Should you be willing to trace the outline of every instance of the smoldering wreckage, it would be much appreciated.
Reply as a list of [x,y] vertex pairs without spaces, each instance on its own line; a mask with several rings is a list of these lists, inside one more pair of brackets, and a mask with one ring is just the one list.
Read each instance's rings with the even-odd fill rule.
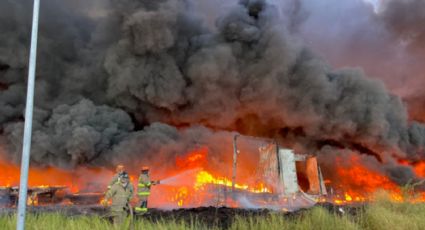
[[[99,205],[115,164],[124,163],[134,182],[141,165],[150,165],[153,177],[161,180],[161,184],[152,189],[149,206],[162,209],[186,208],[206,206],[273,209],[291,211],[325,201],[340,204],[369,201],[378,189],[388,190],[394,200],[403,200],[400,187],[408,183],[418,183],[425,178],[425,125],[410,120],[401,99],[387,91],[380,81],[370,79],[359,69],[333,69],[299,40],[288,27],[294,25],[297,15],[281,9],[279,1],[241,0],[228,8],[216,21],[214,28],[210,28],[194,10],[196,3],[189,0],[171,0],[149,1],[141,0],[103,1],[101,8],[95,0],[90,8],[79,1],[58,1],[44,0],[42,7],[39,52],[36,86],[36,103],[29,183],[29,205]],[[23,126],[23,113],[25,101],[25,78],[30,8],[30,0],[0,2],[0,144],[1,158],[0,192],[3,206],[14,206],[19,178],[18,166]],[[418,203],[425,200],[424,185],[416,186]],[[282,1],[289,5],[298,1]]]

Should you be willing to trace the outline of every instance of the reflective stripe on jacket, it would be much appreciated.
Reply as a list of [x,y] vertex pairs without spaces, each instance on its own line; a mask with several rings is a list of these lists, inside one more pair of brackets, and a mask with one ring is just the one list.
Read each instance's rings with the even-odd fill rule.
[[139,196],[146,196],[150,195],[150,188],[152,184],[151,183],[150,178],[148,174],[142,174],[144,173],[140,174],[138,182],[138,189],[137,191]]

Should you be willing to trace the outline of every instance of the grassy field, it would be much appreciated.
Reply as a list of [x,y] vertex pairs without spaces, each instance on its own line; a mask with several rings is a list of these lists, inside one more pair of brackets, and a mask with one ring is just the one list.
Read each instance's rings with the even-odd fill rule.
[[[354,229],[389,230],[420,230],[425,229],[425,204],[397,203],[390,202],[384,195],[377,198],[375,202],[369,205],[354,215],[350,214],[333,213],[321,207],[316,207],[300,214],[290,216],[277,213],[271,214],[264,216],[244,217],[240,216],[233,217],[229,229],[239,230],[252,229],[268,230],[277,229],[342,229],[347,230]],[[130,229],[128,222],[125,226],[115,227],[105,220],[94,216],[85,216],[69,217],[58,213],[52,214],[28,215],[26,229],[37,230],[56,230],[60,229],[69,230],[75,230],[88,229],[92,230],[115,229]],[[172,219],[152,221],[141,219],[133,222],[133,229],[196,229],[220,229],[217,227],[211,226],[207,226],[193,218],[192,221],[187,221]],[[16,220],[14,216],[2,216],[0,220],[1,229],[15,229]]]

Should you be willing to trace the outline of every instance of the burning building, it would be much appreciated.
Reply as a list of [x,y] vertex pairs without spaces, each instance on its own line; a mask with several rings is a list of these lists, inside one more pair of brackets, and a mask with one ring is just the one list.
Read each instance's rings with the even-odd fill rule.
[[[237,179],[232,182],[233,136],[239,134],[275,139],[280,145],[311,157],[303,159],[289,153],[275,162],[305,160],[295,164],[295,169],[306,172],[290,184],[285,183],[286,191],[297,191],[297,183],[306,192],[325,192],[322,181],[345,201],[369,199],[371,193],[381,188],[392,191],[398,200],[399,186],[424,179],[425,145],[425,129],[423,124],[410,120],[403,100],[386,89],[385,85],[378,80],[369,78],[362,70],[350,68],[334,69],[302,42],[295,32],[300,15],[294,1],[243,0],[233,2],[216,17],[214,27],[206,23],[211,15],[202,15],[200,3],[189,0],[133,1],[92,1],[90,7],[86,1],[58,1],[47,0],[43,2],[40,23],[40,40],[36,87],[33,144],[31,163],[30,186],[67,186],[73,194],[88,188],[90,183],[98,184],[99,189],[87,189],[88,192],[99,191],[111,175],[109,170],[119,163],[124,163],[135,178],[142,164],[151,166],[153,178],[175,178],[154,189],[151,204],[158,207],[188,207],[190,203],[203,205],[215,199],[217,204],[227,199],[196,195],[212,186],[223,190],[237,188],[265,193],[273,188],[266,187],[267,177],[260,183],[251,184],[250,179],[276,171],[265,168],[257,171],[258,162],[271,161],[267,154],[238,160]],[[19,177],[18,169],[23,123],[25,76],[30,5],[27,0],[0,2],[0,152],[1,186],[15,186]],[[258,153],[258,145],[252,146],[240,144],[241,152]],[[288,176],[292,171],[282,171],[281,176]],[[293,11],[281,10],[283,4]]]

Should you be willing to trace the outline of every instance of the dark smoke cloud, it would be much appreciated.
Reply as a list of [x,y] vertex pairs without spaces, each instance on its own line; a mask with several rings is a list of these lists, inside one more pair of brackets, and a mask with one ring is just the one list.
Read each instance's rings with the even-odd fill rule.
[[423,54],[425,51],[425,28],[423,27],[421,22],[425,21],[425,2],[420,0],[402,0],[400,1],[392,0],[386,2],[380,15],[381,19],[385,22],[386,26],[403,42],[408,46],[415,50],[412,52],[418,52]]
[[425,118],[425,112],[424,108],[425,102],[425,94],[421,87],[425,82],[425,75],[423,69],[425,57],[425,29],[422,25],[422,23],[425,19],[425,2],[420,0],[409,0],[397,1],[394,0],[385,2],[386,4],[382,7],[383,9],[378,18],[383,22],[385,26],[392,34],[395,40],[404,46],[410,57],[405,59],[409,61],[409,65],[412,74],[408,77],[409,79],[405,85],[408,85],[408,89],[403,91],[403,94],[409,106],[408,108],[412,118],[413,119],[424,122]]
[[154,122],[142,130],[130,134],[110,151],[104,154],[99,158],[100,162],[107,162],[110,164],[124,163],[127,167],[138,171],[142,165],[151,165],[156,174],[166,173],[171,169],[175,168],[176,157],[180,157],[191,151],[199,149],[206,146],[208,147],[208,165],[204,166],[213,170],[222,169],[222,173],[226,175],[231,175],[231,167],[227,166],[231,164],[233,149],[232,143],[234,132],[220,131],[213,131],[207,128],[200,126],[193,126],[189,128],[180,129],[161,123]]
[[376,9],[364,0],[351,0],[343,1],[333,0],[325,1],[303,0],[301,6],[302,11],[307,12],[308,17],[298,24],[297,32],[309,46],[325,57],[334,66],[342,67],[347,66],[361,66],[369,76],[383,80],[390,91],[400,96],[407,103],[410,119],[414,120],[423,121],[425,113],[423,109],[425,96],[421,87],[425,82],[425,76],[422,70],[425,59],[423,29],[420,23],[423,19],[424,5],[423,1],[400,0],[379,1],[380,3]]
[[[97,53],[102,49],[106,49],[101,43],[108,39],[106,35],[100,43],[95,35],[91,34],[93,30],[100,33],[103,24],[98,25],[100,29],[94,29],[95,21],[76,9],[84,9],[80,1],[67,1],[63,3],[48,0],[42,2],[41,8],[38,65],[43,67],[37,69],[36,99],[36,105],[43,109],[51,110],[64,103],[73,103],[87,97],[98,102],[103,101],[101,89],[105,79],[101,68],[102,64],[102,57]],[[18,1],[5,1],[1,2],[0,39],[0,83],[2,87],[0,93],[1,112],[0,119],[1,124],[21,117],[24,103],[26,68],[28,57],[29,36],[31,21],[31,12],[32,1],[22,0]],[[93,90],[94,85],[98,90]]]
[[[160,152],[161,159],[169,159],[202,143],[211,146],[225,144],[231,148],[231,144],[221,141],[232,134],[213,130],[239,131],[244,134],[257,135],[279,138],[289,146],[304,146],[305,151],[314,152],[319,150],[317,142],[330,141],[345,146],[360,146],[382,157],[382,169],[392,164],[394,155],[399,158],[424,159],[424,127],[418,123],[409,124],[405,107],[399,98],[389,93],[381,82],[369,78],[359,69],[347,69],[334,70],[323,60],[306,47],[294,34],[303,14],[298,1],[291,16],[264,0],[244,0],[234,5],[216,20],[216,30],[208,29],[203,21],[192,12],[195,6],[184,0],[142,1],[112,1],[102,4],[97,2],[88,10],[82,1],[61,3],[47,1],[49,10],[41,19],[36,101],[37,108],[32,159],[36,164],[69,167],[83,164],[104,165],[125,161],[130,164],[150,159]],[[30,10],[29,1],[22,1],[0,3],[1,8],[12,7],[12,20],[0,20],[0,28],[9,36],[1,36],[0,50],[8,50],[1,53],[0,87],[1,123],[13,158],[17,158],[21,144],[27,43],[29,19],[23,19],[19,16]],[[288,23],[289,17],[297,20]],[[12,56],[20,53],[19,59]],[[10,49],[21,50],[14,53]],[[392,170],[384,170],[390,175]]]
[[[47,111],[36,111],[35,115],[34,124],[32,155],[32,161],[37,164],[52,165],[57,165],[63,167],[76,166],[80,164],[89,163],[97,159],[103,153],[109,150],[116,144],[123,140],[125,134],[133,130],[133,125],[129,116],[124,111],[106,106],[95,106],[91,101],[83,100],[74,105],[62,105],[55,108],[50,115]],[[5,134],[9,136],[12,141],[18,141],[14,145],[16,148],[21,146],[20,140],[22,136],[23,122],[9,124],[5,129]],[[18,153],[17,149],[11,150]]]

